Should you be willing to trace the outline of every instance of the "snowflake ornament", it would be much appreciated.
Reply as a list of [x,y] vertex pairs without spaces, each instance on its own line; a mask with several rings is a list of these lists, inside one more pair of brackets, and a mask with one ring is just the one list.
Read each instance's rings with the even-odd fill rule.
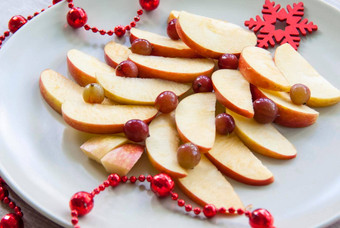
[[[313,24],[313,22],[308,22],[308,19],[301,19],[304,15],[304,6],[303,2],[295,3],[293,4],[293,8],[291,5],[287,5],[287,11],[285,8],[281,8],[280,4],[276,5],[274,1],[266,0],[262,10],[263,20],[258,14],[255,19],[252,18],[244,23],[250,30],[254,30],[257,35],[258,40],[257,47],[268,48],[270,44],[272,47],[277,43],[283,44],[288,42],[296,51],[298,47],[300,40],[300,34],[306,36],[308,30],[308,34],[318,29],[317,25]],[[276,28],[278,21],[287,23],[284,30]]]

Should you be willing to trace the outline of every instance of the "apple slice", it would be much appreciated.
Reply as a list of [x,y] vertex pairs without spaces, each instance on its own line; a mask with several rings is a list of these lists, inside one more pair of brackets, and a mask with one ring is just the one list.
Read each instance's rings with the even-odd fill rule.
[[168,24],[172,19],[177,19],[179,15],[180,11],[174,10],[172,10],[169,15],[167,21]]
[[174,177],[177,178],[185,177],[187,175],[187,171],[181,167],[178,163],[177,158],[177,150],[179,146],[180,141],[176,127],[174,117],[170,114],[162,114],[158,116],[150,123],[149,128],[150,137],[146,138],[146,147],[148,154],[149,159],[155,168],[162,172],[165,172]]
[[260,98],[268,98],[275,102],[278,108],[279,112],[278,116],[275,120],[275,122],[283,126],[290,127],[306,127],[311,125],[315,123],[319,115],[318,112],[304,105],[297,105],[291,102],[290,96],[284,92],[270,91],[262,89],[256,88],[252,84],[251,89],[255,99]]
[[163,36],[153,33],[141,30],[134,28],[133,27],[130,31],[130,40],[131,44],[135,39],[145,39],[149,41],[152,45],[152,51],[151,55],[169,57],[194,58],[199,57],[202,57],[194,51],[194,50],[190,48],[184,43],[180,40],[173,40],[168,37]]
[[105,95],[111,99],[117,102],[125,104],[142,104],[153,105],[155,102],[155,100],[159,94],[165,91],[172,91],[178,96],[182,95],[191,88],[191,84],[185,84],[166,80],[150,78],[132,78],[116,76],[115,74],[97,73],[97,80],[99,84],[101,84],[105,91]]
[[101,160],[101,162],[104,167],[108,173],[116,173],[121,176],[124,176],[128,174],[128,173],[139,159],[143,153],[144,151],[144,146],[135,144],[125,144],[121,146],[114,149],[106,154]]
[[340,102],[340,91],[336,88],[330,83],[322,76],[296,51],[288,44],[283,44],[276,49],[275,54],[275,63],[279,69],[287,79],[291,85],[299,83],[306,85],[310,89],[311,93],[310,99],[306,104],[313,107],[322,107],[336,104],[336,103]]
[[67,61],[68,69],[70,73],[77,83],[82,86],[85,86],[90,83],[94,83],[96,82],[96,78],[95,76],[96,72],[104,72],[111,73],[115,72],[115,69],[100,61],[96,58],[92,56],[80,51],[75,49],[72,49],[68,51],[67,56]]
[[129,55],[129,59],[135,63],[138,67],[140,77],[149,78],[159,78],[174,81],[185,83],[192,82],[197,76],[203,75],[210,76],[214,68],[214,62],[210,59],[205,59],[197,58],[193,59],[185,58],[175,58],[155,56],[148,56],[133,54]]
[[128,142],[127,138],[123,136],[111,135],[107,135],[103,136],[99,136],[93,137],[88,140],[80,146],[80,148],[86,156],[98,162],[99,163],[101,163],[101,159],[110,151]]
[[199,147],[200,151],[203,153],[209,151],[213,146],[215,139],[215,110],[216,98],[214,93],[196,93],[185,98],[179,103],[176,109],[175,114],[176,123],[179,134],[181,138],[184,142],[191,142]]
[[66,102],[62,104],[62,114],[65,121],[67,123],[72,127],[78,130],[90,133],[107,134],[118,133],[123,131],[123,127],[126,122],[131,119],[139,119],[147,123],[148,123],[155,117],[157,113],[157,109],[151,106],[118,105],[112,105],[90,104],[82,102],[70,102],[66,101]]
[[266,185],[272,183],[274,180],[273,174],[262,164],[260,160],[256,158],[253,154],[234,133],[227,135],[223,135],[217,134],[213,148],[206,154],[207,158],[223,173],[228,176],[238,181],[242,182],[246,184],[255,185]]
[[127,46],[114,42],[115,41],[111,41],[107,43],[104,48],[104,56],[106,63],[110,66],[114,68],[116,68],[117,65],[123,61],[128,59],[128,56],[132,53],[130,49]]
[[183,178],[178,179],[177,184],[186,195],[201,206],[205,206],[207,204],[212,204],[219,208],[223,207],[228,208],[232,207],[235,208],[244,208],[243,204],[231,185],[226,179],[210,161],[203,155],[202,155],[200,163],[193,169],[189,170],[187,176]]
[[250,86],[249,84],[238,70],[231,70],[226,69],[220,70],[214,72],[212,76],[212,81],[217,100],[226,107],[231,110],[235,112],[248,118],[252,118],[254,115],[254,111],[252,101],[252,96],[250,90]]
[[176,24],[176,29],[178,34],[183,42],[202,56],[213,58],[218,58],[225,53],[236,54],[240,54],[243,49],[248,46],[255,46],[257,42],[256,35],[252,32],[234,24],[220,20],[205,17],[181,11]]
[[257,47],[246,47],[242,52],[239,61],[239,69],[242,74],[248,82],[258,87],[270,90],[283,91],[289,92],[290,86],[287,80],[276,66],[270,52],[264,49]]
[[[83,100],[82,93],[83,95],[83,87],[81,87],[77,84],[71,80],[56,72],[50,69],[42,71],[39,82],[40,91],[43,97],[48,104],[56,111],[61,114],[61,108],[62,104],[66,101],[73,101],[82,102]],[[111,100],[104,98],[106,99],[101,103],[103,104],[112,105],[116,104]]]
[[291,159],[296,157],[296,148],[271,124],[262,124],[257,122],[253,119],[246,118],[231,111],[226,108],[226,112],[233,116],[236,125],[235,132],[244,143],[248,147],[255,152],[262,154],[266,156],[271,157],[278,159]]

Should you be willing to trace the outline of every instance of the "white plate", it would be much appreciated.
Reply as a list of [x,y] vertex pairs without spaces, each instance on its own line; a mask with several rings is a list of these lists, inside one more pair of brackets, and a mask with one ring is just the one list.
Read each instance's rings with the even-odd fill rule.
[[[105,179],[107,175],[99,165],[87,159],[78,148],[90,135],[79,132],[67,126],[59,115],[48,106],[40,95],[38,83],[40,72],[48,67],[67,75],[65,52],[72,48],[77,48],[103,59],[103,46],[110,38],[86,32],[82,29],[74,31],[65,24],[65,16],[68,10],[65,1],[37,17],[16,33],[4,46],[0,53],[0,75],[2,79],[0,94],[1,99],[0,106],[0,166],[1,174],[18,194],[33,207],[51,219],[64,226],[71,226],[68,205],[71,195],[80,190],[90,191]],[[340,105],[320,109],[320,118],[313,126],[301,129],[279,128],[296,147],[298,151],[298,158],[288,161],[280,161],[258,156],[275,175],[275,182],[269,186],[257,187],[249,186],[230,180],[245,204],[266,208],[274,214],[276,227],[307,227],[326,224],[339,218],[340,206],[340,177],[338,173],[340,157],[340,123],[339,119]],[[215,227],[215,225],[233,227],[247,227],[248,221],[244,216],[233,218],[196,219],[189,216],[168,199],[160,200],[151,193],[147,184],[137,187],[128,184],[115,189],[106,191],[95,198],[95,206],[92,212],[80,220],[81,227],[133,227],[137,225],[144,227],[157,227],[161,225],[165,227]],[[338,42],[340,27],[340,12],[324,3],[316,0],[305,2],[305,17],[319,26],[318,31],[302,39],[299,52],[336,87],[340,88],[339,58],[340,48]],[[188,1],[173,0],[169,1],[162,0],[159,9],[151,13],[143,15],[139,28],[166,34],[166,19],[171,9],[185,10],[199,14],[230,21],[243,26],[244,21],[261,13],[263,1],[192,0]],[[127,24],[133,17],[139,6],[137,0],[125,1],[102,0],[98,1],[84,0],[79,3],[88,13],[90,25],[102,25],[106,30],[118,24]],[[144,156],[131,174],[156,174]],[[278,1],[283,6],[293,1]],[[128,43],[128,38],[123,38],[119,42]]]

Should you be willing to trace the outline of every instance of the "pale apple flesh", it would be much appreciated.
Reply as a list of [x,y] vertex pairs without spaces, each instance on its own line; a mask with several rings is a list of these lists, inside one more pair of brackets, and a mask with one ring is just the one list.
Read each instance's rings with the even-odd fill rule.
[[72,49],[68,51],[67,56],[67,61],[68,69],[71,75],[77,83],[81,86],[86,86],[87,84],[94,83],[96,82],[96,78],[95,76],[97,72],[115,73],[115,69],[111,67],[105,63],[102,62],[96,58],[81,51],[74,49]]
[[176,29],[179,36],[184,43],[201,55],[210,58],[217,58],[226,53],[239,55],[244,48],[248,46],[255,46],[257,42],[256,34],[239,26],[225,21],[205,17],[181,11],[179,14],[176,25]]
[[113,68],[116,68],[117,65],[123,61],[127,60],[129,55],[132,53],[130,49],[127,46],[114,42],[115,41],[111,41],[107,43],[104,48],[104,57],[107,64]]
[[166,173],[175,178],[181,178],[187,176],[187,171],[178,164],[177,157],[177,150],[180,144],[180,141],[175,122],[174,118],[172,114],[161,114],[152,121],[149,126],[149,130],[150,136],[146,139],[145,143],[149,159],[153,166],[160,171]]
[[224,70],[218,70],[213,73],[212,78],[213,87],[216,95],[217,100],[226,107],[231,110],[235,112],[248,118],[252,118],[254,116],[254,112],[252,100],[252,96],[250,90],[250,86],[249,84],[238,70],[222,69]]
[[103,136],[96,136],[91,138],[81,145],[80,148],[86,156],[93,160],[98,161],[96,162],[101,163],[101,159],[110,151],[128,142],[127,138],[123,136],[111,135],[107,135]]
[[239,70],[248,82],[260,88],[271,90],[288,92],[290,89],[290,85],[287,80],[277,67],[275,64],[270,52],[264,49],[257,47],[245,47],[242,52],[239,61]]
[[142,155],[144,151],[144,146],[135,144],[124,144],[124,145],[117,147],[106,154],[101,160],[101,162],[104,167],[108,173],[116,173],[121,176],[124,176],[128,174],[128,173],[133,167],[140,158]]
[[192,169],[188,171],[188,175],[186,177],[178,179],[177,183],[180,188],[187,196],[200,205],[204,206],[207,204],[212,204],[219,208],[223,207],[228,208],[232,207],[236,209],[244,208],[243,204],[231,185],[217,168],[203,155],[202,155],[200,163]]
[[167,21],[168,24],[171,20],[176,19],[178,18],[180,11],[174,10],[172,10],[169,14]]
[[251,185],[266,185],[272,183],[274,180],[273,174],[262,164],[260,160],[256,158],[253,154],[234,133],[227,135],[223,135],[217,134],[213,148],[206,154],[207,158],[224,174],[238,181]]
[[194,58],[201,57],[200,55],[199,55],[193,50],[180,40],[173,40],[168,37],[163,36],[153,33],[147,31],[141,30],[134,28],[133,27],[130,31],[130,42],[132,43],[134,40],[139,39],[143,39],[147,40],[151,43],[152,47],[152,50],[151,55],[169,57]]
[[191,85],[187,84],[170,81],[161,79],[149,78],[133,78],[117,76],[114,74],[97,73],[97,79],[98,83],[104,88],[106,96],[111,99],[122,104],[133,104],[150,105],[154,105],[156,99],[159,94],[165,91],[170,91],[174,92],[178,96],[180,96],[186,92],[191,88]]
[[129,120],[134,119],[139,119],[147,123],[149,123],[156,115],[158,111],[157,109],[151,106],[122,105],[110,105],[92,104],[76,102],[65,102],[62,106],[62,114],[65,121],[68,124],[72,127],[80,131],[91,133],[104,134],[108,134],[119,133],[123,131],[123,127],[125,123]]
[[275,63],[278,68],[287,79],[290,84],[292,85],[300,83],[305,85],[309,88],[311,92],[311,96],[308,102],[307,101],[307,105],[314,107],[321,107],[333,105],[340,102],[340,91],[329,82],[314,69],[307,61],[304,57],[288,44],[283,44],[276,49],[275,54]]
[[129,55],[129,59],[137,65],[140,77],[145,78],[158,78],[173,81],[185,83],[190,83],[195,80],[198,76],[202,75],[211,76],[213,70],[215,65],[213,60],[208,59],[196,58],[195,59],[183,58],[175,58],[156,56],[148,56],[133,54]]
[[294,146],[270,123],[266,124],[257,123],[254,119],[250,119],[237,114],[227,109],[226,108],[226,112],[231,115],[232,115],[235,121],[235,132],[245,145],[253,151],[261,154],[266,156],[278,159],[291,159],[296,157],[297,152]]
[[216,98],[214,93],[196,93],[185,98],[179,103],[175,111],[175,117],[177,129],[181,138],[185,142],[190,142],[194,144],[199,148],[202,153],[206,152],[212,148],[215,140],[216,129],[215,126],[215,110]]
[[292,102],[288,93],[283,92],[271,91],[258,88],[252,85],[251,89],[253,95],[255,99],[262,98],[268,98],[272,100],[277,105],[279,112],[277,117],[274,122],[283,126],[296,128],[301,127],[305,127],[309,126],[313,124],[317,121],[319,114],[318,112],[304,105],[297,105]]

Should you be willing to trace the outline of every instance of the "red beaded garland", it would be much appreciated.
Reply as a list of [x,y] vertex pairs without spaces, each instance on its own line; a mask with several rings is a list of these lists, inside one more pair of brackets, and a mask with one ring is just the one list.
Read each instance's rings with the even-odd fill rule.
[[204,206],[203,211],[204,215],[208,218],[211,218],[215,216],[217,212],[217,210],[215,206],[211,204],[208,204]]
[[67,15],[67,21],[70,26],[74,28],[78,28],[82,27],[86,24],[87,20],[87,15],[84,9],[83,9],[79,7],[75,7],[70,10]]
[[160,1],[158,0],[139,0],[139,2],[142,8],[147,11],[151,11],[157,8],[159,4]]
[[1,219],[0,224],[0,228],[23,228],[24,226],[22,218],[18,215],[14,213],[11,213],[7,214]]
[[63,0],[53,0],[52,3],[54,5],[60,2],[61,1]]
[[249,223],[252,228],[273,228],[274,219],[270,212],[268,210],[260,208],[253,211],[249,216]]
[[2,200],[9,195],[9,193],[7,189],[3,187],[0,187],[0,200]]
[[164,197],[170,194],[170,193],[174,188],[174,182],[170,176],[166,174],[162,173],[159,174],[154,176],[152,181],[151,182],[151,189],[156,195],[160,197]]
[[26,24],[27,20],[22,16],[21,15],[18,15],[14,16],[9,20],[8,27],[10,31],[10,32],[14,33],[25,24]]
[[115,33],[117,37],[122,37],[125,33],[125,27],[121,25],[119,25],[114,28],[114,33]]
[[90,193],[82,191],[81,192],[75,193],[72,197],[69,204],[71,210],[75,210],[77,211],[79,216],[80,216],[84,215],[88,213],[92,210],[94,202],[93,200],[93,196]]

